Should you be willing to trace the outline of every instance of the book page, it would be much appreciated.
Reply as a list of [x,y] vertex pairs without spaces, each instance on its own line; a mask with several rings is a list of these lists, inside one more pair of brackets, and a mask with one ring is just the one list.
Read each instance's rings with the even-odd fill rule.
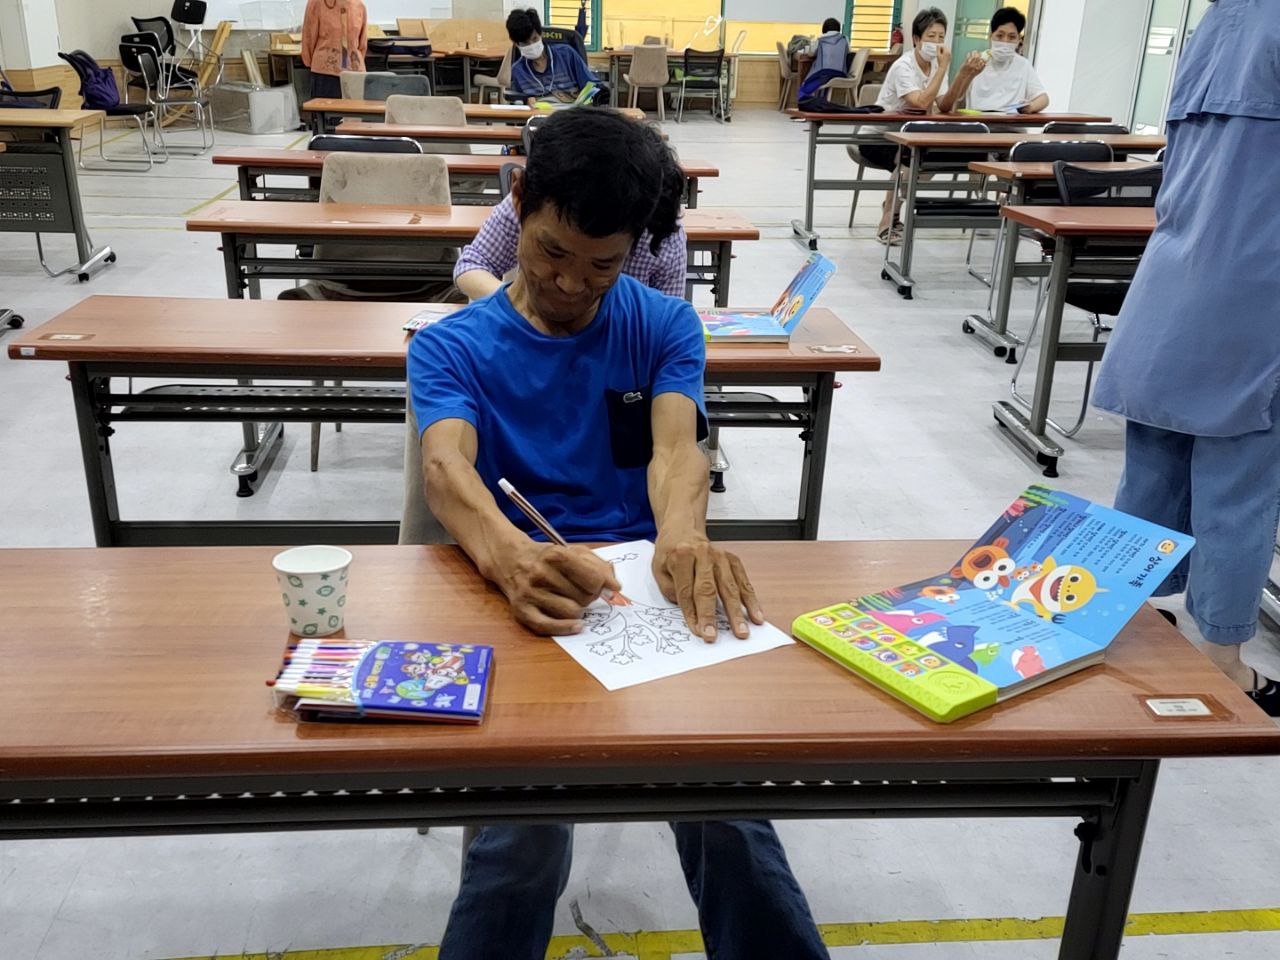
[[555,639],[555,643],[611,691],[789,645],[793,639],[770,624],[750,625],[750,636],[746,639],[735,638],[722,611],[718,618],[719,632],[715,643],[708,643],[689,632],[679,606],[665,600],[651,571],[655,545],[648,541],[637,541],[598,548],[594,552],[613,563],[628,605],[610,604],[598,599],[584,614],[585,632]]

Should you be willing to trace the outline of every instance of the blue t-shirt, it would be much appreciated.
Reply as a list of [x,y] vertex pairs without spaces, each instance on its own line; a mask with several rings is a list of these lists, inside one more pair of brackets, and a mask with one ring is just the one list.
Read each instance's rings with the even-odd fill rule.
[[420,431],[441,420],[456,418],[472,423],[478,434],[477,471],[510,521],[537,539],[545,539],[499,489],[498,479],[505,476],[567,540],[623,541],[655,537],[655,521],[648,498],[647,467],[652,452],[651,403],[662,393],[684,394],[698,405],[700,436],[706,431],[703,392],[705,345],[701,324],[690,303],[662,294],[623,274],[605,295],[591,324],[575,336],[551,337],[536,330],[512,306],[505,287],[415,335],[408,349],[408,380]]
[[530,60],[521,56],[512,64],[512,88],[520,96],[547,97],[557,92],[565,92],[576,96],[588,82],[598,82],[571,45],[545,42],[545,52],[548,60],[547,69],[540,73],[534,69]]

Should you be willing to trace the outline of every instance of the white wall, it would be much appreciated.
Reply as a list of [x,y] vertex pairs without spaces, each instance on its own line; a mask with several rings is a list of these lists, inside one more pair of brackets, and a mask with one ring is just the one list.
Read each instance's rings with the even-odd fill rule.
[[1086,5],[1080,0],[1041,0],[1035,52],[1035,68],[1050,95],[1050,111],[1063,111],[1069,108],[1074,80]]
[[7,68],[18,69],[38,68],[58,63],[59,33],[57,10],[49,0],[0,0],[0,53]]
[[1069,109],[1112,116],[1118,122],[1127,122],[1131,108],[1135,82],[1145,44],[1144,34],[1150,3],[1137,0],[1087,0],[1081,28]]
[[[61,27],[61,50],[83,49],[97,59],[117,60],[118,56],[119,36],[135,31],[129,16],[168,16],[173,6],[172,0],[56,0],[57,19]],[[36,0],[51,8],[55,7],[55,0]],[[51,63],[58,63],[55,50]]]

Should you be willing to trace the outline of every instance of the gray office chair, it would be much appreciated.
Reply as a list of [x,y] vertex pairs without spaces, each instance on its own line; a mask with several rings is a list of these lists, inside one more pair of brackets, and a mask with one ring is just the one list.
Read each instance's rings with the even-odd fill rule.
[[[1131,283],[1131,278],[1145,250],[1145,243],[1100,239],[1083,243],[1077,252],[1077,262],[1087,271],[1084,276],[1068,281],[1065,302],[1090,314],[1094,344],[1111,329],[1101,318],[1118,316]],[[1074,206],[1154,206],[1162,180],[1162,165],[1156,164],[1129,171],[1096,171],[1060,160],[1055,163],[1055,177],[1061,203]],[[1067,437],[1074,437],[1083,425],[1087,410],[1095,364],[1089,361],[1079,415],[1071,428],[1065,428],[1052,419],[1045,420],[1050,427]],[[1011,399],[1027,410],[1031,402],[1017,391],[1018,378],[1027,354],[1024,349],[1010,382]],[[1046,298],[1042,296],[1038,303],[1027,338],[1028,345],[1035,333]]]
[[540,114],[529,118],[521,132],[521,143],[523,153],[527,156],[529,155],[533,138],[539,128],[550,119],[550,115]]

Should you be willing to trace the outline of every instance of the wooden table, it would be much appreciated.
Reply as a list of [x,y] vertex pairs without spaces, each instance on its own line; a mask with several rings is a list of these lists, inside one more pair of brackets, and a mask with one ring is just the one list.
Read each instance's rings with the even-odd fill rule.
[[1048,281],[1043,332],[1034,393],[1027,414],[1010,401],[998,401],[992,406],[997,423],[1007,429],[1012,438],[1043,467],[1045,476],[1056,478],[1058,461],[1064,450],[1047,436],[1046,425],[1056,362],[1060,360],[1090,362],[1101,360],[1105,346],[1103,342],[1060,343],[1060,336],[1067,284],[1073,272],[1076,254],[1083,241],[1107,239],[1144,243],[1155,229],[1156,219],[1154,207],[1006,205],[1000,210],[1003,216],[1054,238],[1055,247]]
[[[267,187],[266,176],[303,177],[311,181],[319,177],[327,151],[274,148],[240,147],[227,149],[212,156],[213,163],[237,167],[241,200],[300,200],[315,201],[318,197],[318,185],[303,187]],[[479,194],[459,193],[458,183],[450,182],[454,201],[463,198],[482,203],[495,204],[499,198],[496,192],[499,172],[508,162],[523,166],[526,158],[519,155],[463,154],[439,154],[445,159],[451,178],[462,183],[479,178],[489,180],[494,190]],[[693,160],[682,160],[680,164],[686,178],[685,206],[697,208],[700,179],[719,177],[719,167]]]
[[[900,297],[912,299],[915,282],[911,275],[915,233],[918,225],[917,197],[921,173],[932,152],[935,157],[956,151],[985,152],[990,156],[1005,154],[1019,142],[1059,142],[1085,139],[1107,143],[1118,155],[1133,152],[1156,152],[1166,144],[1163,136],[1123,134],[1031,134],[1014,132],[984,133],[940,133],[891,131],[885,134],[885,140],[909,152],[909,163],[900,166],[898,175],[892,179],[894,196],[903,198],[903,235],[897,261],[893,260],[893,248],[886,244],[881,277],[895,284]],[[926,221],[929,227],[974,229],[999,226],[999,218],[988,205],[974,213],[957,212],[953,215],[930,215]],[[966,170],[970,158],[962,157],[950,170]]]
[[[274,420],[255,449],[243,451],[233,468],[242,494],[251,494],[264,477],[278,449],[282,422],[403,422],[406,337],[401,325],[422,306],[402,303],[227,300],[97,296],[86,300],[8,344],[10,358],[64,361],[69,367],[96,543],[100,546],[342,542],[396,542],[399,521],[324,522],[234,521],[155,522],[120,519],[109,434],[123,423],[141,421],[250,424]],[[878,371],[881,359],[829,310],[814,308],[787,344],[714,344],[709,346],[705,379],[708,386],[789,387],[802,389],[800,401],[767,401],[726,392],[707,392],[711,426],[784,430],[799,435],[803,451],[798,510],[791,519],[710,521],[714,537],[815,539],[818,531],[835,373]],[[247,380],[302,381],[307,387],[193,387],[198,380]],[[377,388],[314,387],[315,381],[384,382]],[[167,386],[135,389],[127,377],[167,380]]]
[[[622,61],[630,61],[634,54],[634,44],[620,48],[613,48],[589,53],[588,61],[607,61],[610,106],[618,108],[622,75]],[[739,54],[728,51],[724,51],[724,61],[729,77],[726,82],[727,86],[732,84],[732,75],[737,69]],[[681,49],[668,48],[668,66],[683,65],[685,51]],[[729,97],[725,97],[726,119],[731,119],[732,115]]]
[[790,108],[787,112],[792,119],[806,123],[808,136],[807,150],[805,217],[791,221],[794,233],[816,251],[820,235],[813,230],[814,195],[816,191],[836,191],[893,190],[892,178],[817,178],[817,147],[824,145],[856,146],[887,143],[886,132],[912,120],[983,122],[992,125],[1042,126],[1053,121],[1084,122],[1110,122],[1110,117],[1085,114],[997,114],[985,115],[898,113],[846,114],[815,113]]
[[[42,133],[57,142],[58,154],[33,152],[27,148],[33,145],[17,142],[0,159],[0,181],[16,178],[0,196],[0,232],[34,233],[40,265],[51,278],[74,273],[80,282],[87,282],[95,268],[116,261],[116,254],[109,245],[95,246],[86,224],[78,186],[77,161],[72,135],[77,130],[83,143],[84,128],[97,124],[100,130],[107,117],[99,110],[28,108],[0,108],[0,133],[15,131]],[[51,270],[45,259],[41,234],[69,233],[75,236],[78,261],[63,268]]]
[[[986,314],[969,314],[962,326],[963,332],[975,334],[991,345],[995,356],[1002,357],[1010,364],[1017,363],[1017,350],[1025,341],[1007,330],[1014,278],[1020,276],[1042,276],[1047,274],[1047,267],[1037,257],[1033,262],[1021,263],[1017,260],[1017,247],[1021,228],[1016,220],[1002,218],[1003,237],[999,245],[999,260],[995,265],[990,282],[991,291]],[[1029,183],[1054,180],[1054,162],[975,161],[968,164],[969,170],[1004,185],[1006,189],[1007,203],[1017,205],[1024,202]],[[1150,164],[1134,161],[1114,161],[1110,162],[1085,162],[1072,165],[1098,171],[1128,171],[1142,169]]]
[[[318,134],[332,129],[340,118],[384,118],[386,113],[386,104],[384,100],[330,98],[314,98],[306,101],[302,108],[303,112],[310,115],[313,132]],[[494,124],[524,125],[531,117],[543,115],[546,111],[539,111],[522,104],[497,105],[464,103],[464,110],[467,121]],[[631,119],[644,119],[644,111],[632,108],[620,108],[619,112]]]
[[[1160,763],[1165,758],[1273,755],[1280,751],[1280,731],[1237,688],[1147,606],[1108,649],[1106,662],[946,726],[935,724],[801,644],[609,693],[553,644],[514,625],[499,593],[486,587],[457,547],[356,546],[346,623],[349,637],[436,641],[460,637],[494,646],[497,668],[485,719],[478,727],[406,723],[298,723],[275,710],[264,681],[275,674],[287,638],[270,562],[274,548],[120,550],[9,550],[0,552],[0,599],[9,620],[0,648],[13,677],[59,676],[59,683],[15,683],[0,703],[0,839],[528,822],[772,818],[1058,817],[1074,823],[1080,840],[1059,955],[1064,960],[1114,960],[1118,955]],[[964,543],[917,542],[736,543],[769,618],[785,630],[795,616],[831,601],[910,581],[955,561]],[[1209,718],[1157,719],[1144,703],[1161,696],[1197,697],[1214,712]],[[70,603],[33,604],[30,599],[64,593],[67,584],[79,585]]]
[[[452,263],[427,263],[398,260],[334,260],[261,255],[257,245],[308,245],[341,238],[343,244],[399,244],[460,249],[473,239],[490,211],[480,206],[433,207],[236,200],[213,203],[186,222],[188,231],[221,233],[228,295],[238,299],[247,286],[251,297],[260,297],[260,279],[395,279],[452,276]],[[727,307],[733,242],[759,239],[759,230],[734,211],[688,210],[683,219],[689,255],[686,294],[696,285],[711,286],[717,307]]]

